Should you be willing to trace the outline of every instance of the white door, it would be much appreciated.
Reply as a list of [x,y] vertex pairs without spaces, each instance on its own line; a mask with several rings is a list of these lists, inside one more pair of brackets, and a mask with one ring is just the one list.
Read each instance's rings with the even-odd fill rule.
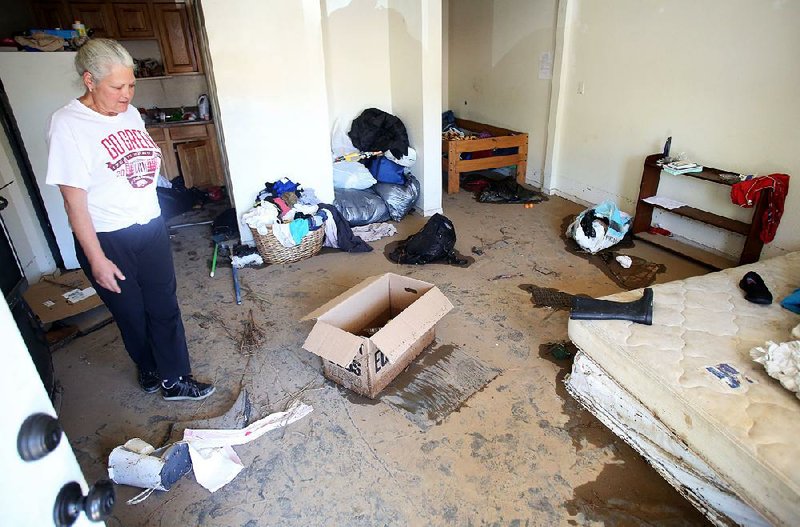
[[[0,347],[4,362],[0,370],[0,421],[2,428],[0,443],[0,519],[1,525],[41,527],[57,525],[54,514],[56,500],[63,487],[72,483],[61,496],[66,496],[72,491],[74,499],[70,502],[81,506],[82,497],[89,489],[76,459],[65,435],[57,431],[47,416],[56,417],[55,412],[5,301],[0,296]],[[38,421],[47,432],[42,435],[32,434],[23,449],[38,460],[24,461],[18,449],[20,429],[29,417],[38,414]],[[64,519],[75,517],[74,526],[96,526],[105,524],[89,521],[85,512],[75,505],[64,508]],[[107,495],[104,500],[92,501],[95,506],[109,506]],[[46,453],[58,438],[58,443],[52,451]],[[70,525],[67,520],[60,525]]]

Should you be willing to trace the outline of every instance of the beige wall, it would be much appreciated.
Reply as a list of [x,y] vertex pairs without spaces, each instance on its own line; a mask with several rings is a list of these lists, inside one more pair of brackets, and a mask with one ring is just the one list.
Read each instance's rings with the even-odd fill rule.
[[448,8],[448,98],[450,107],[458,117],[484,122],[529,133],[529,159],[527,180],[539,183],[544,168],[551,83],[550,79],[539,79],[538,69],[540,53],[553,51],[557,0],[450,0]]
[[[263,184],[286,176],[314,190],[323,201],[332,202],[333,193],[327,98],[320,1],[242,0],[235,2],[220,0],[202,0],[202,7],[219,108],[218,120],[223,128],[233,196],[239,215],[248,210]],[[251,240],[251,234],[242,228],[243,241]]]
[[417,152],[417,162],[410,170],[421,182],[421,196],[416,205],[417,209],[427,216],[441,211],[442,180],[441,175],[441,130],[442,52],[441,3],[416,0],[389,0],[389,56],[393,113],[402,120],[407,130],[410,143]]
[[375,107],[391,113],[392,109],[390,78],[388,17],[387,0],[321,0],[323,8],[323,31],[327,90],[331,127],[337,118],[350,122],[366,108]]
[[[731,171],[764,174],[783,172],[800,176],[800,156],[796,153],[800,139],[800,100],[797,94],[800,78],[797,59],[800,48],[800,2],[764,0],[717,0],[701,2],[690,0],[618,0],[611,2],[569,0],[557,142],[551,184],[557,193],[592,204],[610,198],[632,213],[639,188],[642,161],[646,155],[660,151],[667,136],[673,136],[673,153],[684,152],[694,161]],[[673,177],[664,193],[719,213],[744,213],[731,204],[723,187]],[[786,211],[775,241],[764,249],[765,256],[800,249],[800,212],[793,205],[800,191],[795,183],[791,188]],[[732,254],[739,250],[741,242],[693,222],[689,225],[662,218],[655,221],[690,238]],[[577,94],[580,82],[585,93]]]

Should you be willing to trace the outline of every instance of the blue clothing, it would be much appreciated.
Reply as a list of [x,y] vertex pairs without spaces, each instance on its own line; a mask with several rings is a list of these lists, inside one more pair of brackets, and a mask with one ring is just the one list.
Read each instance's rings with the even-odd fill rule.
[[289,224],[290,232],[292,237],[296,244],[300,244],[302,240],[309,231],[309,225],[307,219],[296,219]]
[[795,313],[800,314],[800,289],[796,289],[795,291],[781,301],[781,306]]

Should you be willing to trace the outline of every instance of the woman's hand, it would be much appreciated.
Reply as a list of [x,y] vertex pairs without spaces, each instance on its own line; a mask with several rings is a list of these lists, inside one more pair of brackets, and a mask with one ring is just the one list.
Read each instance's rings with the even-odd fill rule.
[[93,276],[97,284],[110,291],[117,293],[121,293],[121,289],[116,279],[125,280],[125,276],[115,264],[105,256],[102,257],[90,262]]
[[125,280],[125,277],[116,264],[107,258],[101,247],[88,210],[87,194],[84,189],[63,185],[59,185],[63,197],[68,218],[73,231],[89,262],[93,277],[98,285],[112,292],[122,293],[117,280]]

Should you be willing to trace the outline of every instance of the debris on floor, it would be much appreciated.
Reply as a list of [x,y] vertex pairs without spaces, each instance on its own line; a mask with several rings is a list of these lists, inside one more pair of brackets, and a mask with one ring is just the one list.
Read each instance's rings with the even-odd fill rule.
[[530,205],[547,201],[549,197],[526,184],[519,184],[514,177],[495,170],[486,170],[461,174],[460,182],[461,188],[475,193],[476,200],[481,203],[506,204],[523,204]]
[[[657,275],[666,272],[666,267],[662,264],[658,264],[636,256],[628,255],[622,255],[618,250],[631,248],[635,245],[629,233],[611,248],[600,250],[595,254],[591,254],[582,249],[575,240],[569,236],[569,226],[574,224],[574,217],[568,215],[562,222],[562,232],[566,250],[570,253],[585,259],[594,265],[619,286],[627,290],[637,289],[649,286],[655,282]],[[626,268],[617,260],[617,256],[624,256],[623,261],[627,263],[627,257],[631,260],[630,266]]]
[[296,401],[288,410],[271,414],[255,422],[243,429],[226,430],[222,429],[185,429],[183,439],[189,446],[189,452],[196,481],[213,493],[232,480],[245,467],[232,447],[249,443],[259,438],[267,432],[290,424],[301,419],[313,411],[312,406]]
[[[153,446],[138,438],[131,439],[111,452],[108,465],[109,476],[115,483],[153,490],[167,491],[184,475],[192,470],[198,483],[210,491],[215,492],[234,479],[244,466],[232,446],[247,444],[259,438],[267,432],[290,424],[313,412],[313,407],[296,401],[287,411],[273,413],[241,429],[184,429],[182,440],[156,450]],[[131,503],[143,501],[149,494],[143,493],[140,499]]]
[[619,209],[616,204],[611,201],[604,201],[594,207],[589,208],[578,214],[575,219],[567,228],[567,235],[575,240],[582,249],[592,254],[608,248],[620,242],[628,231],[632,220],[631,216]]
[[545,288],[530,284],[521,284],[519,288],[531,294],[531,301],[535,307],[539,308],[543,307],[558,310],[570,310],[572,306],[574,295],[569,294],[553,288]]
[[548,344],[550,353],[556,360],[565,360],[573,358],[577,350],[574,344],[570,341],[566,340],[567,341],[561,341]]
[[442,214],[437,213],[432,216],[420,231],[402,241],[392,244],[391,250],[387,245],[387,258],[396,263],[402,264],[421,265],[436,262],[446,263],[462,267],[468,267],[475,260],[469,257],[464,257],[455,250],[456,236],[456,231],[452,221]]

